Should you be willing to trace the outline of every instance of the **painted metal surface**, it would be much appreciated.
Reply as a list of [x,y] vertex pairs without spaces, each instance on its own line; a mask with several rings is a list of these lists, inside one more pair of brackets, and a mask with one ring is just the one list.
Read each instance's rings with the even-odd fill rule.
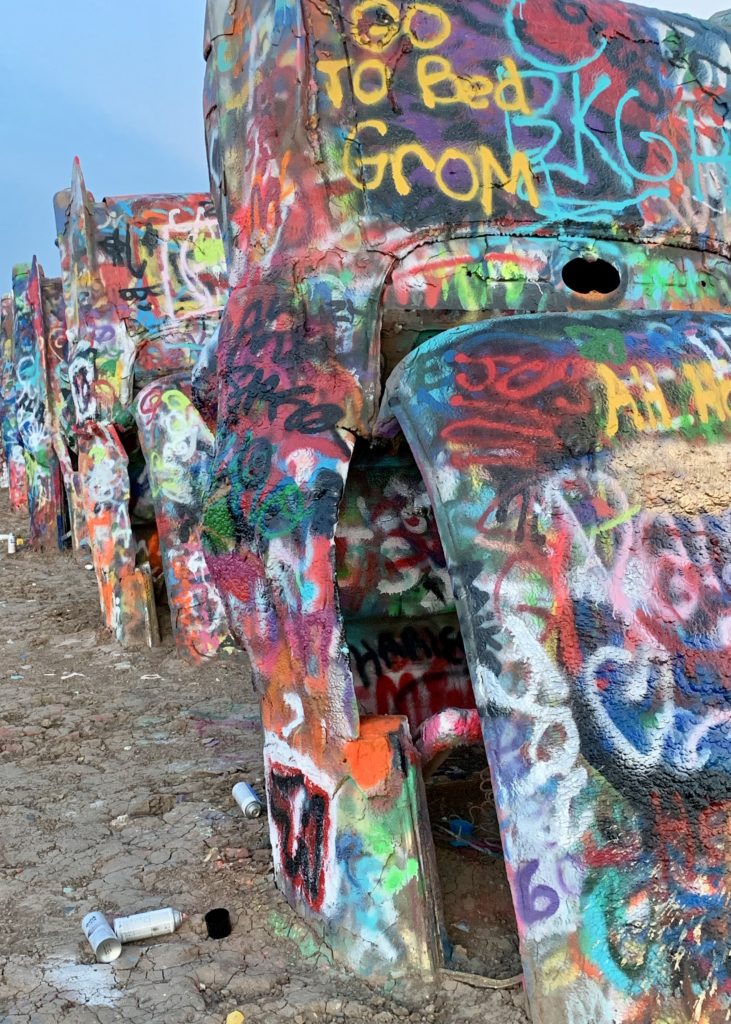
[[731,39],[723,24],[612,3],[529,0],[207,0],[205,118],[213,204],[202,194],[93,199],[76,164],[71,189],[56,198],[64,299],[35,265],[16,274],[14,343],[4,340],[1,398],[6,459],[24,447],[35,539],[46,543],[62,472],[76,533],[89,536],[105,619],[120,639],[152,643],[157,633],[150,564],[159,545],[179,651],[199,659],[238,642],[249,652],[262,705],[267,798],[277,884],[343,960],[370,977],[435,976],[450,951],[445,947],[423,779],[455,747],[483,742],[490,760],[533,1017],[542,1024],[719,1024],[731,1015],[727,952],[729,786],[728,627],[731,495],[727,483],[731,385],[729,219]]
[[43,311],[43,270],[34,258],[31,265],[20,264],[13,269],[13,361],[15,376],[15,414],[25,462],[28,485],[28,504],[30,523],[30,543],[37,551],[63,547],[66,521],[60,467],[53,444],[48,385],[46,326]]
[[149,563],[137,564],[137,544],[130,517],[130,481],[127,454],[114,427],[94,422],[78,434],[79,468],[84,515],[99,587],[100,604],[105,625],[119,638],[129,643],[153,645],[159,642],[159,631]]
[[391,402],[428,482],[448,556],[497,798],[532,1007],[537,1019],[622,1020],[722,1020],[729,1013],[726,838],[731,808],[728,673],[730,494],[727,483],[731,374],[728,316],[613,314],[518,319],[443,333],[408,357]]
[[[621,4],[494,0],[392,3],[388,0],[208,0],[205,111],[212,190],[226,247],[232,288],[214,357],[201,364],[195,386],[217,417],[213,486],[205,509],[204,546],[235,635],[251,654],[261,698],[276,880],[294,905],[326,932],[337,954],[372,975],[437,971],[439,916],[423,802],[408,817],[396,814],[412,784],[403,774],[417,734],[427,766],[459,737],[474,743],[478,713],[493,770],[534,1018],[542,1022],[721,1022],[729,1012],[726,944],[725,644],[727,348],[730,40],[723,26]],[[414,851],[383,919],[383,880],[404,850]],[[347,856],[351,849],[368,850],[368,886]],[[407,716],[384,746],[383,713]],[[345,790],[354,798],[347,820],[331,811]],[[672,483],[676,461],[687,465],[688,487]],[[390,392],[372,452],[384,382]],[[382,755],[361,773],[376,737]],[[402,428],[421,472],[409,464]]]
[[61,278],[42,278],[42,306],[44,329],[47,403],[52,445],[60,467],[65,495],[69,529],[73,550],[78,553],[89,550],[89,539],[84,516],[80,477],[73,465],[77,462],[76,443],[73,434],[75,419],[68,364],[68,337],[66,329],[65,308]]
[[189,380],[173,377],[164,377],[142,389],[135,404],[135,414],[142,448],[147,466],[174,635],[180,654],[184,657],[206,658],[215,655],[223,645],[233,650],[222,601],[209,573],[201,548],[200,525],[212,458],[213,436],[191,401]]
[[71,190],[59,193],[55,200],[64,283],[71,379],[77,422],[128,417],[134,394],[143,386],[161,375],[183,369],[192,370],[204,342],[216,328],[228,289],[222,243],[205,194],[150,195],[108,198],[98,203],[86,188],[79,164],[75,162]]
[[27,476],[21,438],[18,430],[16,409],[15,373],[13,359],[13,297],[11,293],[2,296],[2,314],[0,324],[2,348],[0,367],[0,426],[2,430],[2,440],[9,481],[9,499],[11,508],[16,512],[27,511]]
[[[57,194],[55,202],[61,254],[67,335],[67,386],[64,429],[79,448],[78,494],[84,507],[105,619],[122,642],[152,641],[157,634],[153,593],[139,576],[140,562],[148,562],[147,575],[155,569],[155,553],[159,550],[178,652],[193,660],[214,655],[230,639],[220,599],[206,569],[199,541],[200,506],[210,445],[210,432],[184,392],[203,345],[214,336],[228,289],[223,249],[208,197],[202,194],[131,196],[94,201],[75,162],[71,190]],[[90,494],[104,493],[101,516],[97,507],[90,519]],[[149,603],[145,611],[138,606],[142,594]]]

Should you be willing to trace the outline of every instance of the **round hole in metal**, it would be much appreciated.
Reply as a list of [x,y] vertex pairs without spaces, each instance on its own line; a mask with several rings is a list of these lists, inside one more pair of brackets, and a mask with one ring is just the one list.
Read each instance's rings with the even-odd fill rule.
[[608,261],[601,259],[591,260],[581,257],[569,261],[562,269],[562,279],[567,287],[578,294],[585,295],[595,292],[604,295],[608,295],[617,290],[621,282],[620,274],[616,267]]

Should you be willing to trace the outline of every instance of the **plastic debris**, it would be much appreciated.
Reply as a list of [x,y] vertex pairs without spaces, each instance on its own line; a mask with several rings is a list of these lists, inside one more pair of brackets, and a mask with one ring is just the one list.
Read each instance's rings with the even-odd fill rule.
[[499,840],[479,839],[475,825],[471,822],[453,815],[447,821],[447,825],[437,825],[439,831],[452,837],[451,846],[458,847],[467,847],[498,858],[503,856],[502,846]]

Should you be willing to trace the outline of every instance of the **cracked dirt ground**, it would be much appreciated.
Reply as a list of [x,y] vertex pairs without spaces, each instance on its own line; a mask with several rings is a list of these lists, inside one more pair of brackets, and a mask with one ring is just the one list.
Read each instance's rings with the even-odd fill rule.
[[[449,979],[434,993],[420,984],[388,989],[371,987],[334,964],[273,887],[266,822],[245,820],[229,795],[233,783],[242,779],[261,785],[261,731],[245,659],[189,668],[175,657],[169,631],[158,649],[124,651],[101,629],[94,577],[68,555],[4,554],[0,562],[0,1018],[1,1024],[109,1024],[122,1021],[134,1024],[223,1024],[231,1010],[240,1009],[248,1023],[422,1020],[450,1024],[476,1020],[490,1024],[527,1024],[522,990],[490,991]],[[190,916],[175,935],[125,946],[121,958],[111,965],[96,965],[79,926],[86,912],[130,913],[172,905]],[[235,925],[231,936],[223,941],[208,940],[201,916],[216,905],[229,908]],[[26,532],[25,520],[8,514],[7,491],[0,491],[0,531]]]

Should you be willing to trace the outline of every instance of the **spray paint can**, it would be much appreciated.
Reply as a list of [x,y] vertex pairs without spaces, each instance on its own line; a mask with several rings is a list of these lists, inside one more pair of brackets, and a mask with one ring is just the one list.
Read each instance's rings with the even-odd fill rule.
[[92,912],[84,917],[82,921],[82,928],[98,962],[103,963],[109,963],[115,960],[120,956],[122,948],[121,942],[110,925],[105,915],[99,912]]
[[115,935],[122,944],[174,933],[184,920],[184,915],[170,907],[165,909],[142,913],[125,917],[115,918],[113,923]]
[[232,796],[246,817],[251,819],[258,818],[261,814],[263,809],[261,801],[251,786],[244,782],[239,782],[232,788]]
[[8,554],[12,554],[16,553],[16,538],[14,534],[10,533],[7,538],[7,548]]

